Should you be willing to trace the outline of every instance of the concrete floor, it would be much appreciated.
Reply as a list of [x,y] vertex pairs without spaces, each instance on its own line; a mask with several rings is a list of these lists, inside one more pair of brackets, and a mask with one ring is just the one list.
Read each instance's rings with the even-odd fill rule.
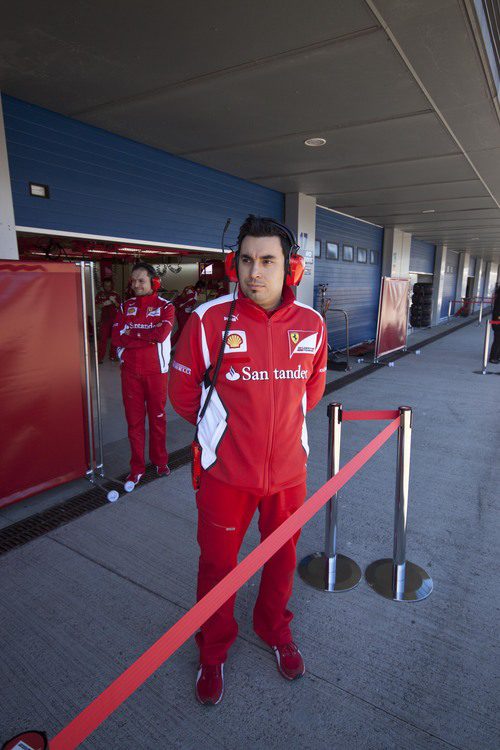
[[[425,567],[434,579],[434,593],[421,603],[395,603],[376,596],[363,580],[357,588],[343,594],[325,594],[309,588],[297,577],[292,607],[295,613],[294,632],[306,660],[307,676],[295,683],[284,682],[275,668],[274,657],[252,632],[251,617],[258,576],[242,588],[236,604],[241,631],[226,667],[226,695],[220,707],[206,709],[195,703],[193,685],[198,656],[190,640],[81,746],[95,750],[173,748],[320,748],[342,750],[496,749],[500,746],[498,686],[494,686],[499,594],[495,542],[498,537],[498,382],[495,376],[474,375],[481,357],[482,331],[473,324],[424,348],[420,356],[410,355],[351,384],[323,400],[308,420],[310,437],[309,490],[313,491],[324,483],[327,433],[326,407],[329,400],[340,400],[346,409],[394,408],[403,403],[414,407],[414,425],[407,558]],[[44,728],[52,737],[128,666],[194,603],[197,559],[195,504],[186,466],[158,480],[31,543],[0,557],[0,589],[2,642],[0,740],[29,727]],[[339,514],[339,551],[352,556],[364,570],[371,561],[391,555],[396,439],[392,438],[341,492]],[[381,423],[344,423],[342,461],[348,460],[383,427]],[[299,543],[299,558],[322,547],[324,511],[306,525]],[[245,555],[259,542],[254,524],[248,534],[241,554]]]

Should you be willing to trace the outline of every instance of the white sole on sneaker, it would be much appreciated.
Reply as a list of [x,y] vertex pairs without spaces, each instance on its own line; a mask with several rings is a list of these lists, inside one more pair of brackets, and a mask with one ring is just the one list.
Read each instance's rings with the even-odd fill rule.
[[[220,696],[218,700],[214,703],[203,703],[198,696],[198,692],[199,691],[195,690],[196,697],[198,701],[201,705],[208,706],[214,706],[219,704],[222,700],[224,696],[225,689],[224,670],[224,664],[221,664],[222,687],[222,691]],[[196,688],[199,682],[202,672],[202,668],[200,667],[197,674],[196,683]]]
[[[281,675],[286,679],[290,681],[293,681],[302,677],[305,673],[305,664],[302,672],[294,677],[288,676],[283,670],[281,666],[281,661],[279,651],[276,646],[272,647],[276,657],[278,669]],[[298,653],[302,656],[299,651]]]

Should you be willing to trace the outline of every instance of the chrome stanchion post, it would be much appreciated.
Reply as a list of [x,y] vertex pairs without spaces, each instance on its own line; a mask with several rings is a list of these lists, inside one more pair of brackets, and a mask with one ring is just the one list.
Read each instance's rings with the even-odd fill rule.
[[[338,492],[329,499],[326,508],[325,541],[325,551],[313,553],[302,559],[298,567],[299,574],[304,581],[315,588],[329,592],[336,592],[349,590],[357,585],[361,577],[361,571],[358,565],[351,559],[337,552],[337,534]],[[340,468],[340,456],[342,413],[342,406],[338,403],[330,403],[328,407],[329,430],[327,479],[331,478],[337,474]]]
[[393,559],[385,558],[371,563],[366,570],[365,576],[368,583],[377,593],[387,598],[397,601],[418,601],[424,599],[432,592],[433,584],[432,580],[426,571],[416,564],[406,560],[406,542],[409,487],[412,421],[412,411],[410,407],[404,406],[398,408],[400,413],[400,425],[398,431],[397,464],[394,525]]
[[448,309],[447,322],[449,322],[451,317],[452,301],[451,299],[449,302]]
[[[341,421],[342,411],[342,406],[336,402],[328,405],[329,430],[327,480],[337,474],[340,468]],[[337,540],[338,493],[330,498],[326,506],[325,541],[325,556],[334,561],[336,556]]]
[[103,438],[101,398],[100,391],[99,369],[97,343],[97,320],[95,302],[94,262],[87,263],[90,274],[91,308],[92,321],[94,329],[94,343],[93,347],[94,363],[94,373],[96,401],[99,460],[96,467],[100,475],[104,476]]
[[488,358],[489,349],[490,331],[490,321],[486,319],[485,324],[485,332],[483,353],[482,374],[486,374],[487,370]]
[[480,325],[482,322],[482,316],[483,310],[484,298],[481,298],[480,305],[478,321],[478,325]]
[[348,312],[344,311],[346,327],[346,372],[351,370],[350,365],[350,356],[349,333],[349,329]]
[[88,439],[89,461],[89,467],[87,474],[92,481],[94,477],[95,458],[93,436],[93,426],[92,407],[90,377],[90,361],[88,335],[87,312],[85,274],[85,263],[81,262],[76,265],[80,265],[80,274],[82,301],[82,308],[84,347],[84,362],[86,390],[87,420]]

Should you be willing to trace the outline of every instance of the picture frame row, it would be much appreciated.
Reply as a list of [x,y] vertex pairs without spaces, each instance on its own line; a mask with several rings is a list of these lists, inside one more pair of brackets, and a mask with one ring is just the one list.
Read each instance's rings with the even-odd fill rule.
[[[321,257],[322,253],[322,246],[325,245],[325,256],[327,260],[337,260],[341,259],[347,262],[354,262],[355,254],[354,252],[355,248],[353,245],[345,244],[342,245],[337,242],[324,241],[317,239],[315,242],[315,257]],[[358,263],[376,265],[378,262],[378,251],[357,246],[356,260]],[[340,249],[342,246],[342,258],[340,255]]]

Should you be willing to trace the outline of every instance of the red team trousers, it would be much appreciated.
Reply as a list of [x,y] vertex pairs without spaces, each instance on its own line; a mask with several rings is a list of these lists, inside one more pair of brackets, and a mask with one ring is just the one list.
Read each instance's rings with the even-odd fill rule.
[[[208,472],[203,472],[197,497],[198,517],[198,541],[201,552],[199,562],[197,600],[201,598],[228,573],[236,566],[239,551],[246,531],[257,509],[259,510],[259,528],[262,541],[268,536],[296,510],[303,504],[306,496],[306,483],[266,496],[242,491],[211,477]],[[254,630],[261,639],[271,646],[289,642],[292,638],[289,625],[294,615],[286,608],[292,592],[296,561],[296,545],[300,534],[300,530],[264,565],[253,617]],[[233,614],[235,599],[234,595],[202,626],[196,637],[200,652],[200,662],[204,664],[218,664],[226,661],[228,649],[237,637],[238,627]]]
[[168,462],[168,454],[166,448],[166,419],[165,408],[166,404],[168,373],[139,374],[128,371],[125,364],[121,371],[123,400],[128,427],[128,433],[131,449],[131,456],[130,469],[131,474],[143,474],[145,470],[144,448],[145,442],[145,418],[147,409],[149,427],[149,457],[152,463],[158,466],[165,466]]
[[[103,315],[99,326],[98,343],[98,358],[99,362],[104,361],[106,354],[108,339],[111,339],[112,328],[115,320],[115,316],[107,317]],[[117,359],[117,349],[111,343],[110,348],[110,359]]]

